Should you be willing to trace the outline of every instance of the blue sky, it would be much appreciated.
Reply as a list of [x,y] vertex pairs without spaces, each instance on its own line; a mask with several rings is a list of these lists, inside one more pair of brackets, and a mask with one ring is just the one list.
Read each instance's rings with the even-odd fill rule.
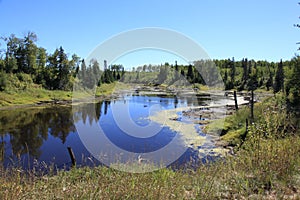
[[[36,33],[38,37],[38,45],[44,47],[51,53],[61,45],[70,54],[75,53],[82,57],[87,57],[96,46],[115,35],[128,30],[146,27],[159,27],[174,30],[187,36],[203,47],[211,58],[222,59],[234,57],[239,60],[245,57],[250,59],[276,61],[290,59],[295,55],[297,47],[296,42],[300,40],[300,30],[292,26],[299,22],[300,8],[296,0],[198,0],[122,0],[48,0],[0,0],[0,36],[7,36],[12,33],[20,37],[29,30]],[[131,66],[152,62],[156,63],[173,62],[174,56],[165,53],[146,51],[135,55],[123,56],[119,61]]]

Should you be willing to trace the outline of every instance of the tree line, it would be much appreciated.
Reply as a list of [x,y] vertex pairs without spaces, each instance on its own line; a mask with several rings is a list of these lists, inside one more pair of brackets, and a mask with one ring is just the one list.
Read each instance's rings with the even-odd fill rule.
[[[119,79],[125,74],[123,65],[115,65],[109,66],[106,70],[101,71],[97,60],[93,59],[87,64],[78,55],[74,54],[69,58],[68,54],[65,51],[62,46],[58,48],[52,53],[48,53],[45,48],[37,46],[37,35],[33,32],[29,32],[23,37],[18,37],[13,34],[7,37],[0,37],[3,45],[0,52],[0,92],[6,89],[9,83],[9,76],[12,83],[15,77],[16,78],[21,81],[25,81],[42,86],[43,88],[51,90],[71,90],[77,77],[82,82],[84,87],[91,88],[102,83],[109,83]],[[11,74],[16,75],[12,78],[11,78]],[[18,84],[13,87],[19,88]]]
[[0,83],[1,90],[4,90],[6,85],[6,78],[4,73],[9,74],[15,74],[20,79],[25,77],[34,83],[42,85],[42,87],[52,90],[69,90],[72,86],[72,84],[76,75],[76,70],[78,70],[78,65],[80,58],[75,54],[72,55],[70,60],[62,47],[58,48],[51,54],[47,53],[46,48],[36,46],[37,36],[34,32],[28,32],[22,39],[12,34],[10,36],[1,38],[4,42],[6,46],[6,49],[2,50],[1,54],[0,65],[1,78]]
[[[248,91],[260,89],[261,90],[271,91],[275,94],[279,92],[283,93],[287,98],[290,105],[299,105],[300,101],[300,56],[296,56],[290,60],[274,62],[262,61],[256,61],[252,59],[243,58],[242,60],[237,61],[233,58],[229,59],[200,60],[186,65],[171,64],[167,63],[159,65],[145,65],[132,69],[135,70],[126,76],[132,76],[126,79],[130,82],[141,83],[148,83],[172,85],[182,85],[183,78],[188,84],[214,85],[218,79],[222,80],[224,84],[225,90],[234,90],[241,91],[248,90]],[[156,74],[156,78],[154,78],[148,74]]]
[[[0,56],[0,91],[6,90],[8,83],[8,74],[16,75],[12,81],[17,80],[27,82],[39,85],[46,89],[53,90],[71,90],[74,83],[79,81],[83,87],[92,89],[96,85],[100,85],[103,83],[110,83],[117,80],[124,81],[125,68],[121,65],[113,65],[107,66],[104,63],[104,70],[100,70],[100,64],[96,59],[92,59],[87,63],[74,53],[70,58],[62,47],[57,48],[53,53],[48,53],[45,48],[36,46],[37,36],[34,32],[28,32],[24,37],[20,38],[12,34],[10,36],[1,38],[6,47],[1,49]],[[153,82],[159,84],[165,83],[169,84],[173,84],[180,80],[185,79],[191,84],[199,83],[205,85],[213,85],[220,73],[226,90],[234,89],[239,91],[244,90],[254,90],[258,89],[273,90],[274,93],[283,92],[291,101],[294,105],[299,103],[300,89],[300,59],[298,55],[290,60],[274,62],[252,60],[245,58],[239,61],[234,59],[204,60],[196,61],[187,65],[178,65],[176,61],[174,65],[167,63],[159,65],[145,65],[134,68],[131,74],[137,73],[134,78],[130,77],[131,82],[140,82],[142,79],[139,73],[149,73],[156,74]],[[147,79],[142,80],[147,82]]]

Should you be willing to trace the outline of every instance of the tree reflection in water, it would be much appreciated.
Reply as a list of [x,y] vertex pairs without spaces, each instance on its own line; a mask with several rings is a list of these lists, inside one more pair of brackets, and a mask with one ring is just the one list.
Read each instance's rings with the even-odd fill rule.
[[[0,163],[4,164],[4,160],[14,160],[25,155],[29,155],[33,158],[38,159],[43,152],[40,151],[43,144],[47,140],[50,135],[61,140],[63,145],[66,141],[68,136],[76,131],[74,126],[72,108],[71,106],[52,106],[50,107],[45,107],[23,108],[11,110],[2,110],[0,113]],[[97,122],[101,115],[102,102],[95,104],[82,104],[82,106],[76,106],[76,114],[75,121],[82,120],[85,124],[88,118],[88,123],[92,124],[94,120]],[[110,102],[106,102],[104,107],[106,111]]]

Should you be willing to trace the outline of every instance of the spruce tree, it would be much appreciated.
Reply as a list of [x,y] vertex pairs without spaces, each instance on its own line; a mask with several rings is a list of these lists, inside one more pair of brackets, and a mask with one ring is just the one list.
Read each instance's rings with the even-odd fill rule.
[[278,65],[275,77],[273,90],[275,94],[276,93],[280,91],[284,92],[284,76],[283,65],[282,60],[281,60]]
[[194,67],[190,64],[188,67],[187,78],[190,83],[194,83],[194,77],[195,79],[193,68]]

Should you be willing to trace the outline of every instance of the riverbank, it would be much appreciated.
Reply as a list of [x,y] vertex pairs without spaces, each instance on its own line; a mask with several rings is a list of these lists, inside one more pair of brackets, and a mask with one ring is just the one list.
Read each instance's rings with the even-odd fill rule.
[[[42,106],[63,105],[71,105],[73,102],[73,100],[78,102],[82,101],[84,102],[91,101],[91,96],[93,101],[109,100],[118,96],[118,92],[122,90],[130,88],[130,86],[125,84],[115,82],[110,84],[102,84],[101,86],[96,88],[96,91],[91,91],[89,94],[85,91],[76,91],[76,95],[75,97],[73,91],[52,90],[48,90],[40,88],[30,88],[23,90],[14,90],[10,91],[0,92],[0,110],[28,107]],[[73,99],[76,98],[76,100]]]
[[[185,145],[199,151],[199,156],[203,155],[215,157],[224,157],[229,154],[233,154],[232,149],[228,145],[224,145],[227,141],[223,142],[220,136],[223,130],[223,126],[225,122],[225,118],[234,114],[234,110],[235,104],[233,95],[224,97],[224,94],[207,91],[205,92],[206,105],[199,106],[195,105],[186,107],[180,107],[173,109],[157,111],[154,115],[149,116],[150,120],[160,124],[166,126],[180,134]],[[241,108],[249,104],[248,96],[241,94],[237,95],[237,105]],[[217,121],[219,126],[214,128],[213,130],[209,128],[211,124],[213,124]],[[205,148],[200,147],[205,145]]]

